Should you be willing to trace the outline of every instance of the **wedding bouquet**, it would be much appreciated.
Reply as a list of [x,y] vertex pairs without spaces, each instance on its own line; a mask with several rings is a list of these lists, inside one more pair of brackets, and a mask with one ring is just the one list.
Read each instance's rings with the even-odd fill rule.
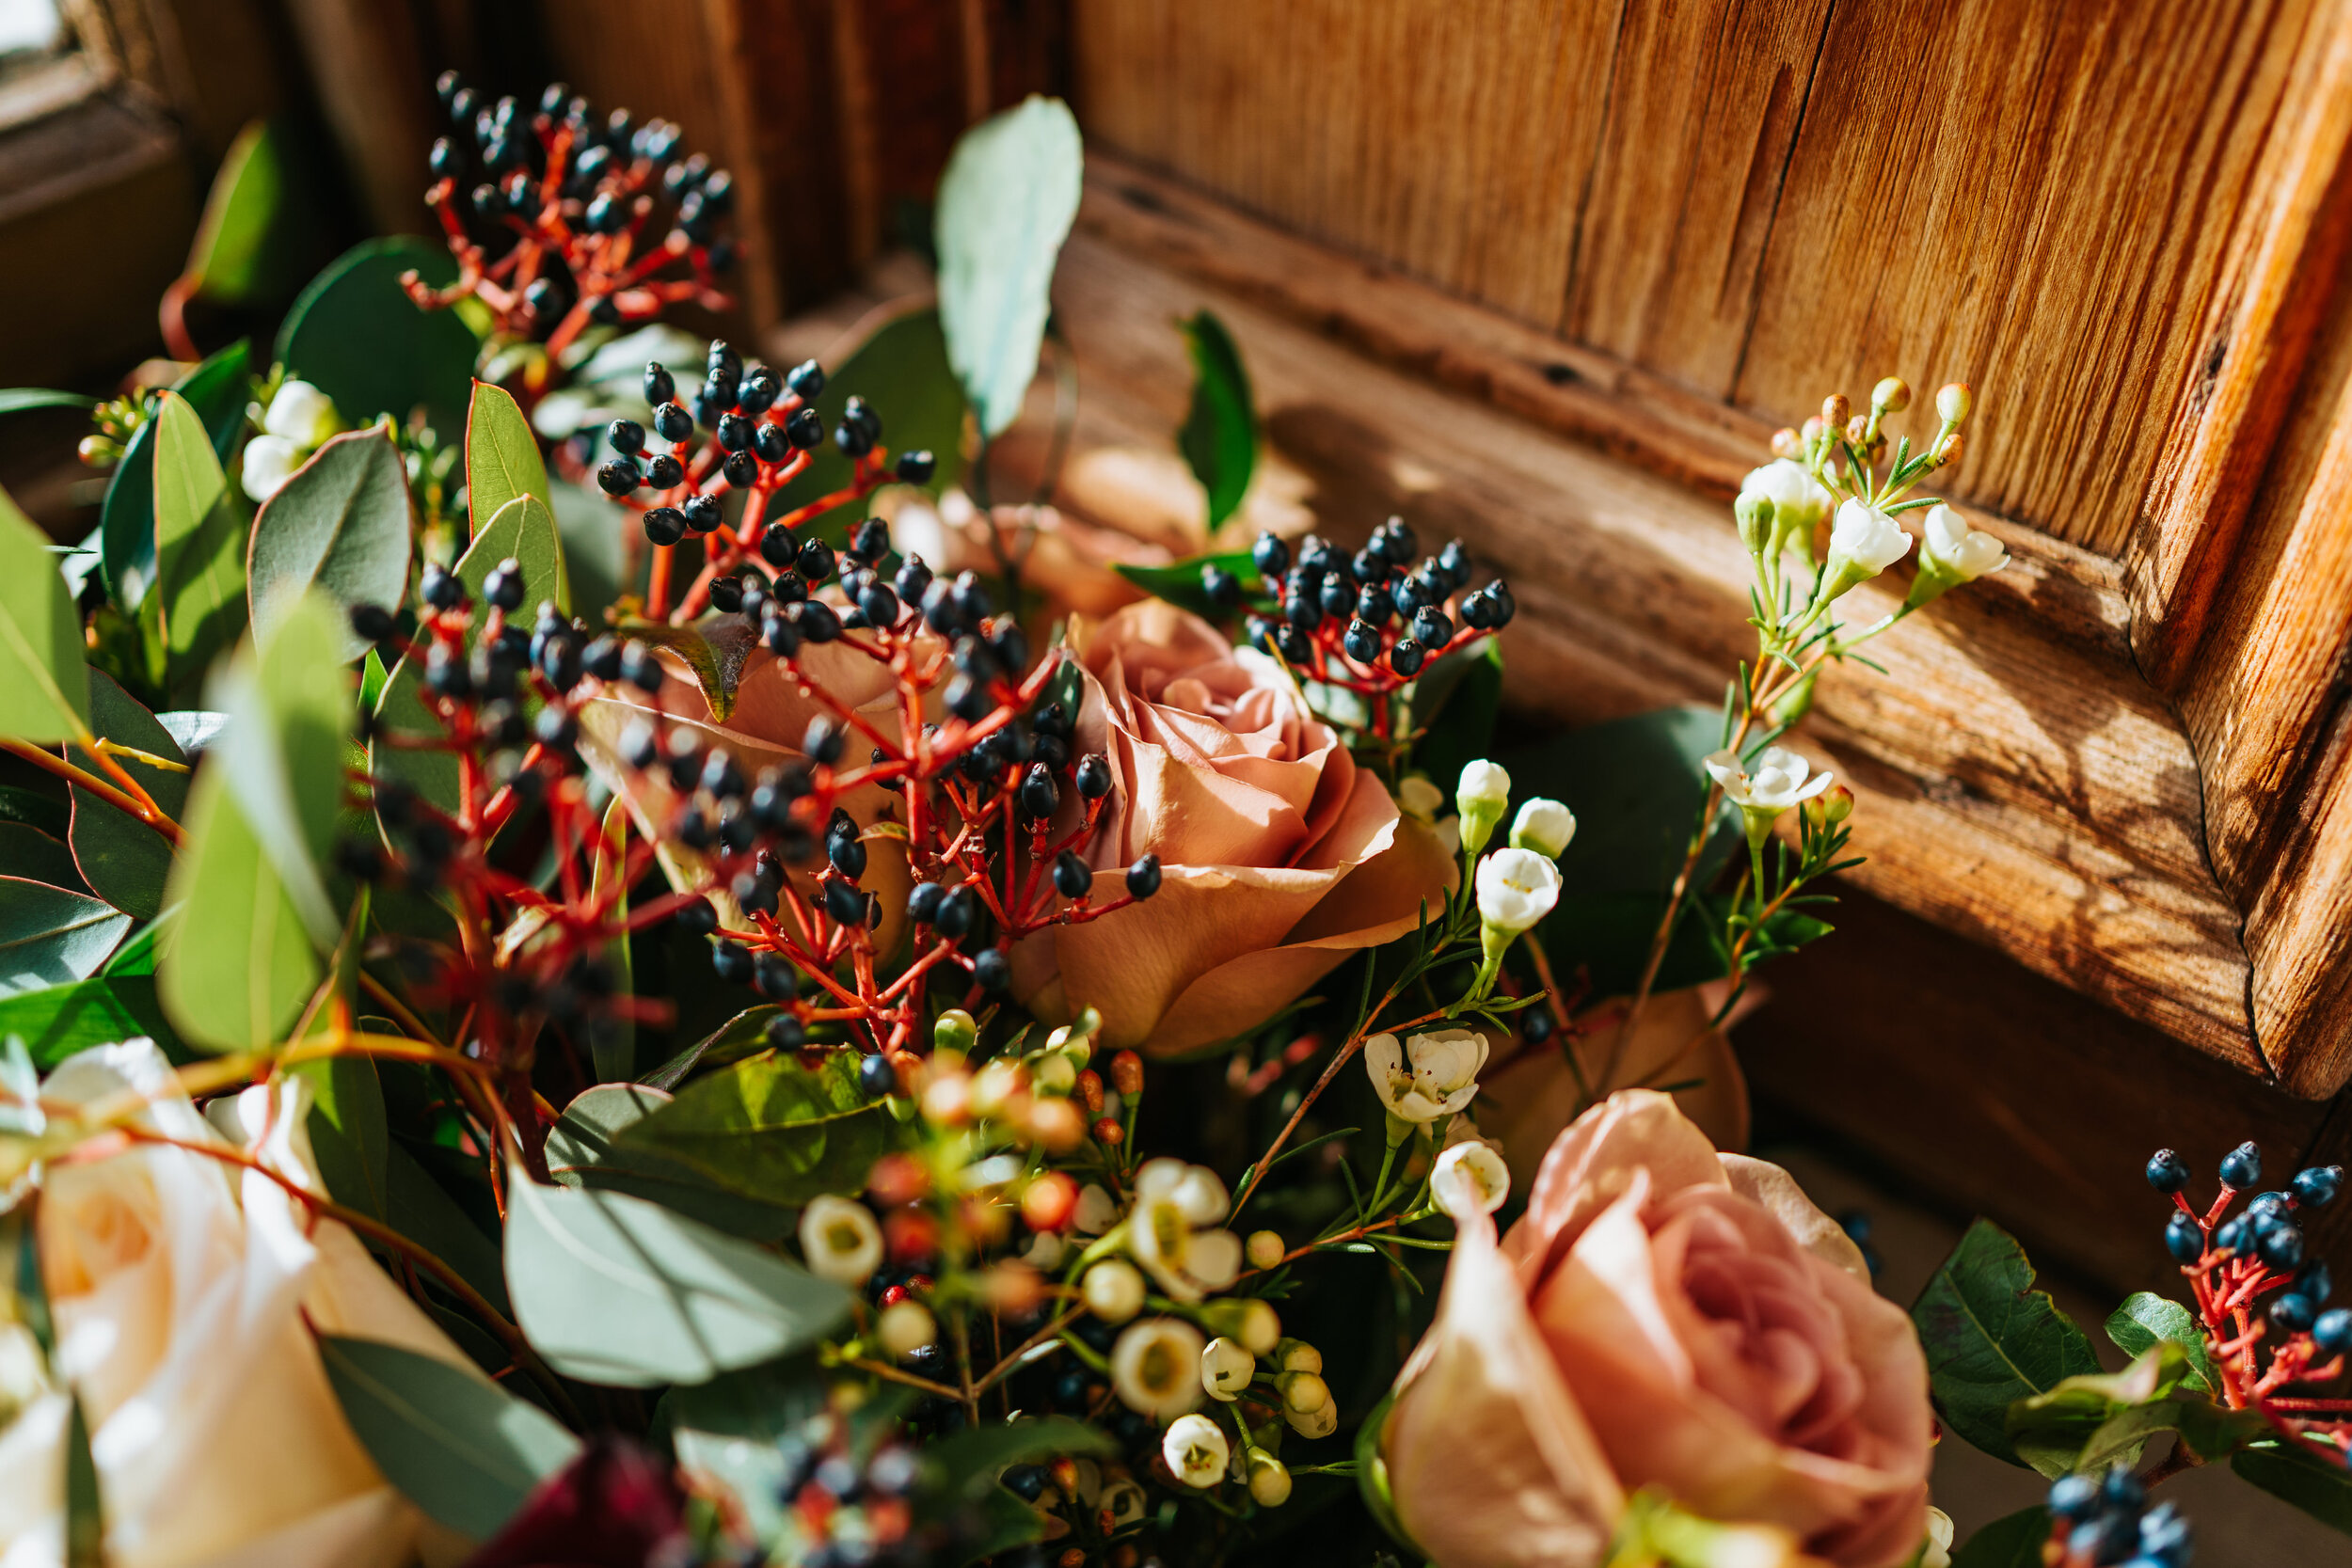
[[[2153,1163],[2193,1306],[2136,1296],[2108,1326],[2133,1365],[2108,1375],[2000,1233],[1979,1225],[1910,1315],[1874,1292],[1864,1250],[1778,1167],[1741,1156],[1743,1099],[1724,1036],[1758,965],[1827,933],[1820,879],[1848,866],[1853,796],[1783,744],[1830,665],[2008,558],[1997,541],[1915,487],[1960,458],[1970,391],[1947,386],[1915,439],[1899,379],[1784,434],[1733,504],[1757,645],[1713,710],[1655,714],[1496,753],[1510,587],[1459,539],[1430,551],[1405,518],[1334,520],[1344,543],[1242,526],[1259,436],[1241,349],[1208,312],[1184,323],[1199,375],[1177,443],[1200,482],[1203,555],[1126,567],[1081,609],[1052,561],[1051,462],[1030,505],[1000,504],[1006,435],[1041,364],[1054,261],[1077,207],[1079,140],[1065,108],[1035,99],[964,138],[936,204],[937,300],[891,313],[838,363],[771,366],[663,323],[673,306],[723,306],[730,184],[676,131],[569,96],[489,102],[452,75],[429,194],[444,240],[365,244],[304,290],[266,355],[241,341],[95,408],[85,457],[112,472],[91,538],[57,551],[10,505],[0,518],[0,849],[11,966],[0,983],[0,1563],[1110,1564],[1422,1555],[1446,1564],[1935,1564],[1954,1560],[1927,1482],[1939,1430],[2053,1477],[2049,1504],[1984,1529],[1959,1561],[2182,1564],[2187,1527],[2145,1488],[2212,1459],[2344,1525],[2345,1407],[2321,1396],[2352,1336],[2295,1216],[2336,1196],[2333,1168],[2265,1193],[2250,1146],[2201,1210],[2177,1156]],[[1846,595],[1906,557],[1925,523],[1908,594],[1861,626]],[[167,316],[178,335],[223,250],[215,230]],[[213,208],[269,232],[233,162]]]

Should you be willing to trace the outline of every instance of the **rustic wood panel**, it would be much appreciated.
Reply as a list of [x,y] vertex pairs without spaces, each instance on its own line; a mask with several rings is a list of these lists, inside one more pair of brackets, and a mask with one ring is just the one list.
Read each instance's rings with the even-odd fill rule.
[[[1370,362],[1345,344],[1412,336],[1416,291],[1442,331],[1442,297],[1398,280],[1362,320],[1322,294],[1333,273],[1306,244],[1229,214],[1213,234],[1164,250],[1120,245],[1184,223],[1163,186],[1099,163],[1057,287],[1057,308],[1077,349],[1082,387],[1078,445],[1165,444],[1182,417],[1188,375],[1172,319],[1205,303],[1223,314],[1243,343],[1276,451],[1314,483],[1310,504],[1338,536],[1358,535],[1393,510],[1433,533],[1460,531],[1511,577],[1526,610],[1507,639],[1520,693],[1552,717],[1585,722],[1671,701],[1713,699],[1740,645],[1747,566],[1720,501],[1582,446],[1551,441],[1486,404]],[[2256,1069],[2236,912],[2213,882],[2199,843],[2196,768],[2177,722],[2130,667],[2124,638],[2128,610],[2113,566],[2062,544],[2007,529],[2018,564],[1903,629],[1887,653],[1891,676],[1850,668],[1826,687],[1804,744],[1830,757],[1864,799],[1865,887],[2239,1065]],[[1454,341],[1449,380],[1474,386],[1518,375],[1512,357],[1473,341]],[[1705,471],[1723,460],[1695,442],[1676,468]],[[1620,417],[1638,423],[1644,407],[1619,386]],[[1864,616],[1899,584],[1860,590]],[[1177,271],[1195,258],[1214,258],[1206,275]],[[1279,314],[1293,278],[1305,296]]]
[[1829,0],[1625,0],[1619,5],[1517,0],[1482,7],[1474,24],[1420,0],[1262,8],[1232,0],[1075,0],[1074,88],[1095,137],[1276,219],[1784,422],[1803,417],[1828,383],[1859,394],[1881,373],[1974,381],[1990,395],[1962,493],[2105,554],[2121,549],[2175,399],[2198,365],[2193,332],[2223,261],[2230,224],[2316,0],[1890,0],[1841,7]]

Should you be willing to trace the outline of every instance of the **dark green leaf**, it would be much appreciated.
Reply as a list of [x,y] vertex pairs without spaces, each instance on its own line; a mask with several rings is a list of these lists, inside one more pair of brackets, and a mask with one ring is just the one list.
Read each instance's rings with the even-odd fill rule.
[[[893,452],[930,449],[937,465],[930,487],[934,492],[961,477],[965,400],[947,358],[938,310],[927,309],[896,316],[881,324],[841,365],[829,368],[828,382],[816,405],[828,433],[836,426],[850,396],[861,396],[883,420],[883,441]],[[769,516],[778,516],[844,487],[851,478],[851,464],[830,439],[811,453],[811,466],[770,503]]]
[[194,788],[184,826],[188,840],[167,886],[167,900],[186,906],[185,915],[160,957],[160,997],[180,1034],[193,1044],[213,1051],[253,1049],[270,1042],[290,1024],[324,973],[309,934],[255,832],[230,794],[226,777],[209,768]]
[[289,1070],[310,1085],[312,1101],[306,1126],[319,1172],[332,1199],[388,1224],[391,1215],[387,1195],[389,1141],[384,1100],[373,1061],[363,1055],[341,1054],[302,1060]]
[[24,879],[84,894],[90,892],[66,844],[22,823],[0,821],[0,877]]
[[1163,565],[1117,564],[1120,575],[1154,596],[1208,618],[1221,621],[1231,612],[1212,604],[1201,585],[1201,568],[1213,564],[1237,576],[1244,587],[1246,607],[1262,611],[1269,610],[1274,601],[1261,590],[1261,577],[1248,550],[1213,552]]
[[47,537],[0,491],[0,736],[37,742],[73,739],[87,724],[88,700],[80,616],[47,548]]
[[928,1447],[927,1456],[936,1467],[944,1486],[976,1497],[994,1485],[1000,1472],[1009,1466],[1064,1457],[1092,1457],[1117,1453],[1117,1447],[1100,1428],[1065,1417],[1045,1417],[975,1426]]
[[[611,921],[626,922],[629,907],[628,842],[630,827],[628,801],[617,797],[608,804],[592,860],[591,897],[598,908],[608,908]],[[635,1075],[636,1026],[632,1018],[624,1013],[590,1032],[591,1063],[599,1084],[625,1084]],[[626,936],[605,947],[605,961],[612,976],[612,994],[615,1001],[625,1003],[636,995],[632,945]]]
[[158,954],[163,937],[177,921],[179,911],[169,908],[144,925],[121,944],[100,971],[101,975],[111,977],[151,976],[156,973]]
[[1490,755],[1502,703],[1503,666],[1500,641],[1489,638],[1444,656],[1415,682],[1407,723],[1412,730],[1427,730],[1413,751],[1413,763],[1442,789],[1451,789],[1469,762]]
[[789,1463],[777,1444],[824,1407],[827,1383],[811,1355],[726,1373],[705,1384],[674,1389],[663,1401],[679,1463],[687,1469],[716,1480],[731,1492],[756,1541],[772,1542],[784,1517],[779,1495]]
[[62,840],[70,831],[70,807],[62,799],[22,786],[0,785],[0,821],[31,827],[48,836]]
[[422,404],[435,430],[453,436],[463,426],[477,344],[475,336],[454,309],[420,310],[401,289],[401,276],[413,269],[428,286],[444,287],[456,277],[456,263],[442,245],[419,238],[400,236],[364,242],[331,263],[298,296],[281,326],[276,355],[292,374],[319,387],[332,399],[345,422],[357,425],[389,413],[399,422]]
[[583,1092],[569,1104],[548,1138],[547,1156],[551,1175],[562,1185],[624,1193],[656,1202],[738,1236],[770,1243],[788,1234],[797,1217],[796,1207],[721,1186],[691,1165],[652,1148],[621,1147],[620,1140],[628,1130],[673,1101],[669,1093],[641,1085],[603,1084]]
[[313,260],[314,232],[292,188],[292,170],[282,142],[283,135],[274,123],[256,121],[246,125],[230,148],[215,179],[184,273],[199,298],[232,305],[282,300],[296,279],[288,268]]
[[714,1186],[777,1204],[802,1204],[823,1193],[857,1190],[871,1164],[891,1147],[897,1125],[882,1102],[866,1101],[858,1085],[854,1053],[830,1053],[817,1071],[803,1068],[794,1054],[767,1052],[694,1080],[680,1090],[675,1101],[620,1134],[616,1148],[625,1154],[640,1150],[666,1156],[697,1172]]
[[51,408],[67,408],[87,409],[94,407],[97,400],[83,394],[41,388],[20,388],[0,389],[0,415]]
[[619,634],[676,653],[691,670],[716,723],[723,723],[732,712],[743,669],[758,645],[757,635],[740,613],[707,616],[695,626],[675,626],[633,616],[622,616],[613,626]]
[[1953,1554],[1952,1568],[2042,1568],[2042,1549],[2051,1536],[2052,1523],[2047,1509],[2038,1506],[2000,1518],[1981,1528]]
[[388,1148],[385,1163],[388,1222],[398,1233],[425,1247],[460,1275],[493,1307],[511,1317],[500,1247],[411,1153],[395,1144]]
[[993,440],[1015,420],[1037,365],[1050,306],[1050,289],[1058,253],[1078,210],[1084,153],[1077,125],[1067,105],[1056,99],[1033,96],[966,132],[957,144],[940,182],[934,219],[940,305],[949,359],[977,417],[983,440]]
[[234,640],[246,621],[244,541],[246,529],[242,499],[232,491],[198,412],[178,393],[165,393],[155,413],[153,499],[156,533],[156,585],[161,600],[171,689],[193,692],[215,655]]
[[[308,590],[319,589],[344,610],[360,603],[396,609],[404,597],[411,551],[411,515],[403,460],[388,431],[377,426],[330,438],[261,509],[254,521],[250,542],[248,588],[254,623],[266,636]],[[355,658],[371,646],[344,624],[340,628],[343,658]]]
[[2302,1445],[2280,1442],[2273,1446],[2250,1448],[2234,1455],[2231,1465],[2240,1478],[2340,1531],[2352,1535],[2352,1474],[2341,1461],[2329,1461]]
[[94,898],[15,878],[0,878],[0,998],[83,981],[97,970],[131,927],[131,919]]
[[2017,1242],[1991,1222],[1979,1219],[1933,1275],[1912,1310],[1930,1365],[1933,1399],[1947,1426],[1974,1446],[2011,1464],[2026,1464],[2008,1438],[2004,1420],[2010,1402],[2050,1391],[2068,1378],[2099,1374],[2099,1364],[2082,1330],[2061,1313],[2046,1293],[2031,1290],[2035,1273]]
[[771,1005],[764,1005],[745,1010],[639,1080],[646,1086],[672,1091],[699,1065],[721,1066],[764,1051],[764,1029],[779,1009]]
[[1195,368],[1195,379],[1185,420],[1178,434],[1178,446],[1207,496],[1207,527],[1213,531],[1240,507],[1253,471],[1257,451],[1257,429],[1250,384],[1236,345],[1219,318],[1204,308],[1180,324]]
[[351,1429],[389,1481],[434,1521],[474,1541],[490,1538],[512,1517],[536,1484],[572,1462],[580,1442],[549,1417],[474,1373],[390,1343],[321,1335],[321,1358]]
[[2160,1341],[2180,1345],[2188,1365],[2187,1385],[2209,1394],[2219,1388],[2219,1378],[2213,1364],[2202,1330],[2191,1313],[2179,1304],[2144,1291],[2131,1295],[2107,1321],[2105,1328],[2111,1341],[2127,1354],[2137,1358]]
[[[93,891],[127,914],[151,922],[162,913],[172,858],[171,847],[153,828],[78,786],[71,791],[72,809],[71,841],[73,856]],[[91,725],[97,736],[168,761],[185,763],[186,757],[169,732],[109,676],[93,671],[90,682]],[[119,762],[144,787],[166,816],[179,822],[184,814],[190,775],[153,767],[135,758],[121,757]]]
[[557,1370],[583,1380],[623,1386],[704,1382],[719,1373],[764,1362],[811,1344],[848,1314],[850,1294],[766,1251],[654,1203],[617,1192],[542,1187],[517,1170],[509,1183],[504,1270],[519,1324],[532,1345]]
[[[109,483],[102,507],[99,535],[103,578],[117,605],[128,608],[139,605],[154,577],[156,541],[153,490],[155,423],[151,418],[133,436]],[[250,395],[250,345],[242,340],[205,359],[172,388],[197,411],[212,439],[215,456],[227,464],[245,430]]]
[[151,1037],[174,1062],[187,1061],[188,1053],[166,1020],[156,997],[156,984],[151,976],[99,976],[72,983],[0,997],[0,1039],[12,1035],[24,1039],[37,1067],[46,1072],[78,1051],[142,1036]]

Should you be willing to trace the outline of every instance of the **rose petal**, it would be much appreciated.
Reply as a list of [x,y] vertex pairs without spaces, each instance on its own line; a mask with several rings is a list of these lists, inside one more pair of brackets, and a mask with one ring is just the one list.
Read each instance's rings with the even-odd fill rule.
[[1651,1090],[1622,1090],[1575,1122],[1551,1145],[1531,1188],[1528,1211],[1503,1243],[1531,1291],[1588,1224],[1629,1187],[1636,1170],[1648,1171],[1653,1191],[1669,1192],[1694,1185],[1728,1186],[1722,1164],[1705,1135],[1677,1109],[1671,1098]]

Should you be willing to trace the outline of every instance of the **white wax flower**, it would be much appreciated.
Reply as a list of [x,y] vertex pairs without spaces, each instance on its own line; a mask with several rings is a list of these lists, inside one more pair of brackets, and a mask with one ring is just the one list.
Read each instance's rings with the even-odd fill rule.
[[1205,1292],[1225,1290],[1239,1275],[1243,1259],[1243,1243],[1236,1233],[1227,1229],[1216,1228],[1197,1231],[1190,1239],[1185,1264],[1185,1274]]
[[808,1269],[820,1277],[850,1287],[862,1286],[879,1266],[883,1256],[883,1239],[873,1214],[863,1203],[828,1193],[813,1198],[802,1212],[798,1235]]
[[1486,1061],[1489,1046],[1483,1034],[1460,1028],[1414,1035],[1401,1043],[1396,1035],[1384,1033],[1369,1039],[1363,1049],[1367,1070],[1385,1107],[1402,1121],[1422,1125],[1467,1109],[1477,1092],[1477,1076]]
[[1849,499],[1838,507],[1829,544],[1829,567],[1831,579],[1849,578],[1846,586],[1875,575],[1902,558],[1911,546],[1911,538],[1891,515],[1869,507],[1857,499]]
[[1203,1396],[1200,1370],[1205,1339],[1194,1325],[1170,1317],[1138,1321],[1123,1331],[1114,1347],[1110,1359],[1114,1391],[1131,1408],[1163,1421],[1197,1408]]
[[252,437],[244,448],[241,483],[248,498],[259,503],[265,502],[282,487],[303,462],[304,454],[290,438],[265,434]]
[[1808,554],[1812,532],[1829,513],[1834,498],[1799,461],[1778,458],[1748,472],[1741,483],[1740,494],[1759,496],[1773,502],[1772,537],[1785,545],[1792,539],[1805,541]]
[[1954,1521],[1941,1509],[1931,1506],[1928,1511],[1927,1540],[1918,1562],[1918,1568],[1951,1568],[1950,1548],[1956,1534]]
[[1395,792],[1395,798],[1400,810],[1424,823],[1433,823],[1443,803],[1443,794],[1434,783],[1422,774],[1412,774],[1402,780]]
[[1116,1324],[1134,1317],[1143,1305],[1146,1290],[1144,1279],[1134,1266],[1119,1259],[1108,1259],[1089,1266],[1081,1282],[1081,1293],[1090,1312],[1106,1323]]
[[1922,570],[1933,569],[1960,582],[1971,581],[2005,567],[2010,560],[1999,540],[1991,533],[1972,529],[1955,509],[1940,503],[1930,510],[1925,524],[1922,552]]
[[1100,1184],[1090,1183],[1080,1189],[1071,1227],[1074,1234],[1088,1236],[1100,1234],[1115,1221],[1118,1213],[1117,1203],[1110,1193]]
[[1573,813],[1563,802],[1541,797],[1526,800],[1516,816],[1510,834],[1511,847],[1530,850],[1556,860],[1572,840],[1577,825]]
[[1490,1213],[1499,1209],[1509,1194],[1510,1179],[1507,1164],[1493,1147],[1478,1140],[1454,1144],[1440,1153],[1431,1176],[1431,1191],[1438,1207],[1459,1223],[1478,1213]]
[[1479,759],[1466,765],[1459,777],[1455,797],[1463,844],[1472,854],[1483,848],[1507,809],[1512,784],[1507,770],[1490,761]]
[[1531,928],[1553,909],[1563,885],[1558,868],[1550,858],[1529,849],[1505,847],[1486,857],[1478,866],[1475,878],[1477,903],[1483,924],[1496,931],[1513,934]]
[[1248,1387],[1256,1370],[1255,1356],[1233,1339],[1220,1337],[1211,1340],[1203,1350],[1200,1361],[1200,1375],[1204,1391],[1219,1402],[1232,1402]]
[[285,439],[305,451],[318,447],[342,428],[334,403],[323,390],[305,381],[291,379],[283,383],[266,409],[262,426],[266,434]]
[[1231,1202],[1222,1180],[1205,1166],[1193,1165],[1177,1159],[1162,1157],[1146,1162],[1136,1175],[1136,1192],[1139,1197],[1166,1197],[1171,1199],[1189,1224],[1197,1227],[1213,1225],[1225,1216]]
[[1224,1476],[1232,1459],[1230,1443],[1220,1425],[1203,1415],[1186,1415],[1171,1424],[1163,1437],[1163,1456],[1172,1473],[1186,1485],[1199,1489],[1214,1488]]
[[1829,788],[1834,776],[1827,771],[1810,775],[1810,763],[1797,753],[1776,746],[1764,749],[1752,770],[1744,768],[1736,750],[1718,751],[1704,759],[1704,767],[1734,804],[1745,811],[1773,814],[1791,808]]

